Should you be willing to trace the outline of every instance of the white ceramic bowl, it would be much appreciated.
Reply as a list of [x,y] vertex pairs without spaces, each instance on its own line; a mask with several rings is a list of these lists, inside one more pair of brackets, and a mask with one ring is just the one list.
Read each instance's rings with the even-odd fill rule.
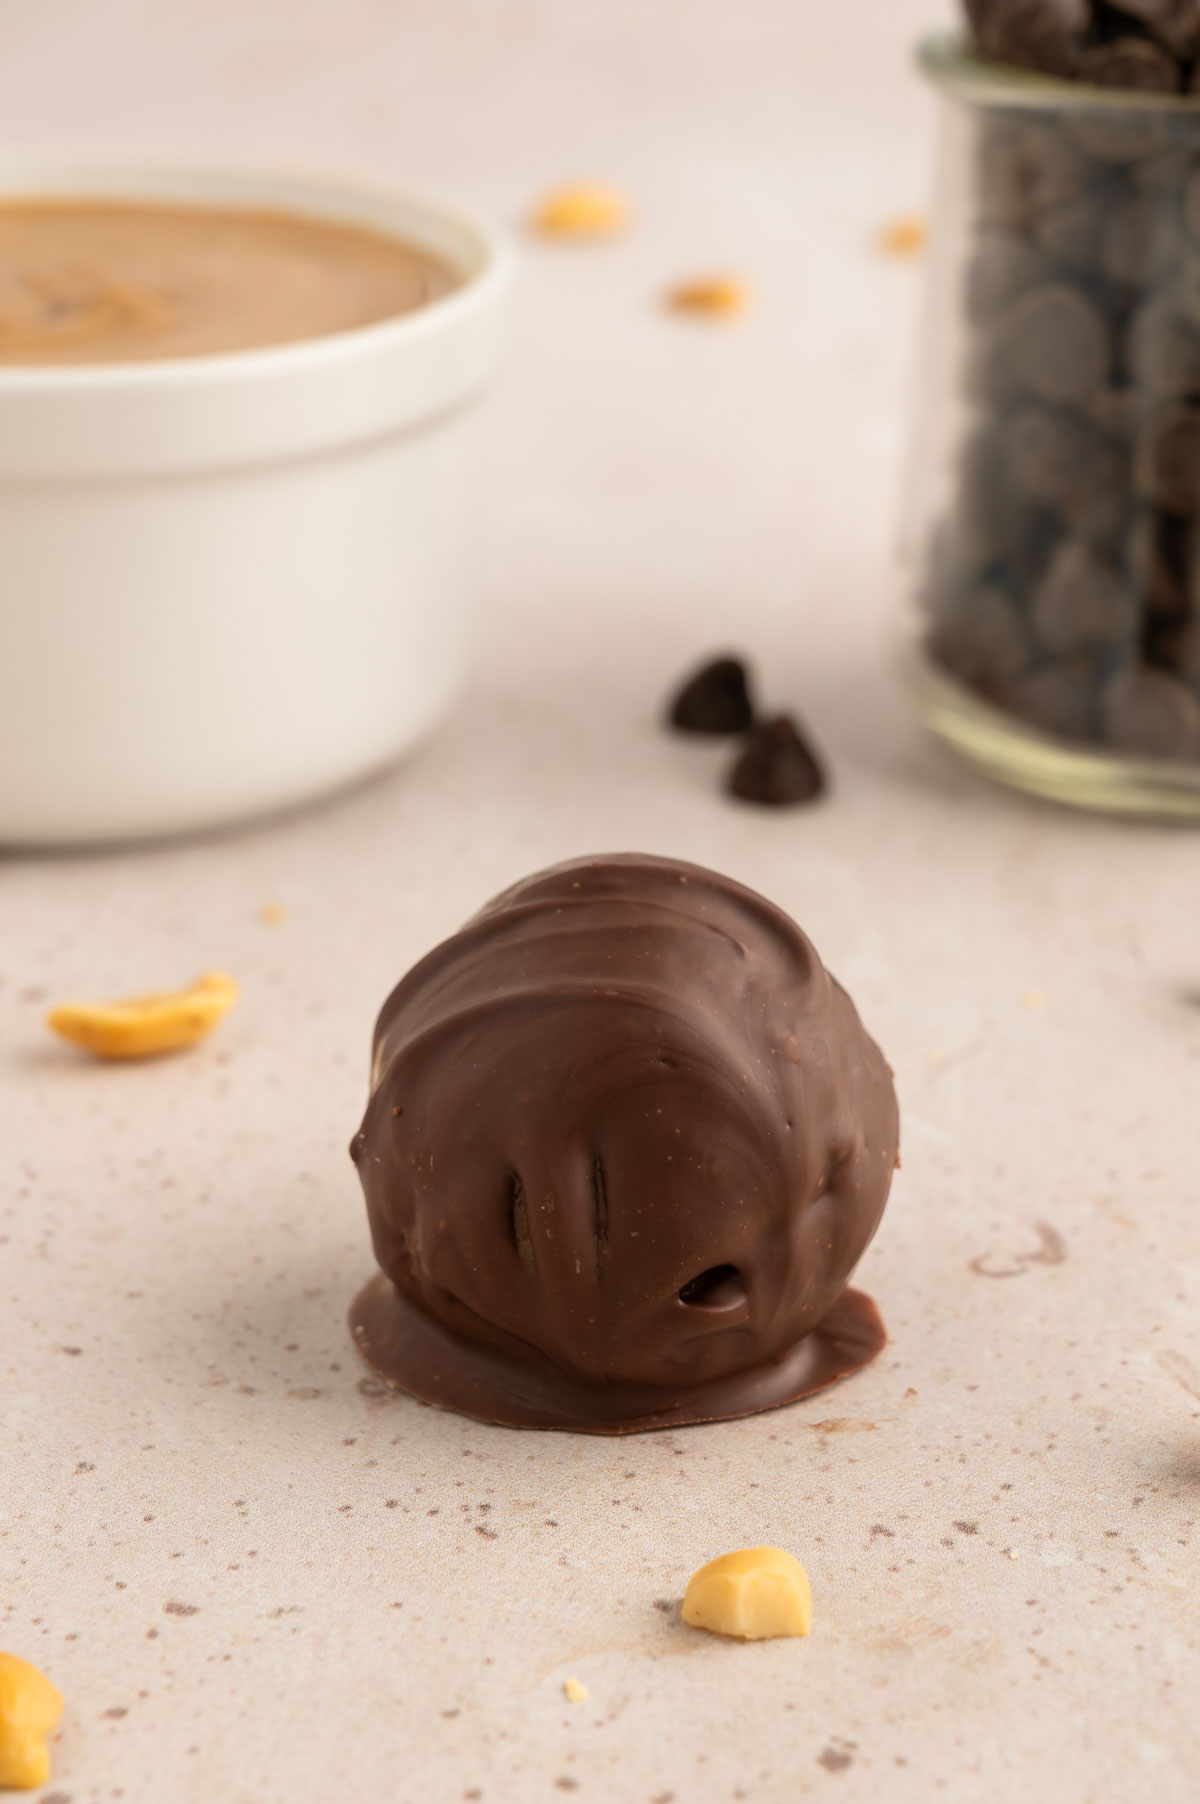
[[6,160],[0,167],[0,193],[63,193],[263,207],[365,225],[434,251],[463,278],[455,292],[395,321],[284,346],[187,360],[67,367],[0,367],[0,843],[29,846],[100,843],[205,829],[295,804],[393,761],[438,721],[461,674],[468,630],[472,406],[497,363],[511,255],[491,231],[431,204],[353,183],[289,175]]

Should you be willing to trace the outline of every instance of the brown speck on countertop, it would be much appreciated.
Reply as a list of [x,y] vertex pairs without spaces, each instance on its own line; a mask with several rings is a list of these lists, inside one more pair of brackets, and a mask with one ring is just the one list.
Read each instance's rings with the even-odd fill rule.
[[852,1754],[836,1747],[827,1746],[817,1758],[819,1764],[829,1772],[834,1773],[843,1771],[851,1765],[853,1760]]
[[979,1531],[979,1525],[977,1521],[957,1520],[953,1523],[955,1528],[959,1533],[966,1535],[976,1535]]
[[71,1357],[76,1357],[81,1356],[83,1349],[77,1346],[60,1346],[59,1351],[64,1354]]
[[199,1606],[176,1601],[170,1601],[163,1604],[164,1613],[178,1617],[189,1617],[199,1613]]
[[1048,1223],[1038,1221],[1033,1227],[1040,1243],[1037,1251],[1011,1255],[1007,1264],[994,1264],[994,1255],[989,1252],[975,1257],[968,1262],[968,1268],[977,1275],[986,1278],[1009,1278],[1023,1275],[1030,1266],[1039,1264],[1052,1266],[1064,1263],[1068,1257],[1066,1242],[1060,1233]]
[[556,1788],[565,1791],[577,1790],[580,1782],[569,1776],[560,1776],[554,1780]]
[[103,1717],[110,1720],[119,1720],[125,1717],[128,1713],[128,1707],[112,1707],[101,1713]]
[[323,1393],[318,1387],[298,1387],[288,1391],[287,1395],[290,1399],[307,1401],[319,1399]]

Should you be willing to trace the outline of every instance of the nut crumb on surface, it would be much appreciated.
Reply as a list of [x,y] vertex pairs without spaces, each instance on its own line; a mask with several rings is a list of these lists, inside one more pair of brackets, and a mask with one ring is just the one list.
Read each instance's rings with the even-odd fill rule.
[[108,1002],[63,1004],[49,1012],[46,1023],[54,1033],[98,1057],[117,1061],[142,1059],[189,1048],[205,1038],[236,1003],[239,993],[237,983],[225,973],[216,970],[207,972],[182,990],[146,994]]
[[750,307],[752,300],[751,290],[744,280],[731,273],[698,278],[677,283],[666,292],[666,305],[671,311],[703,318],[727,320],[743,315]]
[[534,229],[545,237],[584,240],[612,237],[626,230],[630,222],[630,206],[624,195],[612,186],[597,181],[567,185],[547,194],[536,209],[533,218]]
[[567,1701],[574,1704],[588,1702],[590,1694],[587,1688],[577,1678],[569,1677],[564,1681],[563,1688],[564,1695]]
[[812,1628],[812,1603],[809,1582],[803,1567],[790,1553],[775,1547],[765,1546],[733,1551],[703,1565],[689,1579],[682,1607],[682,1620],[694,1627],[745,1641],[809,1635]]
[[877,238],[878,247],[884,256],[900,259],[914,257],[925,250],[928,239],[928,227],[926,219],[920,214],[912,213],[898,216],[884,223],[879,230]]
[[45,1785],[50,1776],[50,1754],[46,1739],[60,1718],[64,1707],[62,1696],[39,1669],[15,1655],[0,1652],[0,1790],[33,1790]]

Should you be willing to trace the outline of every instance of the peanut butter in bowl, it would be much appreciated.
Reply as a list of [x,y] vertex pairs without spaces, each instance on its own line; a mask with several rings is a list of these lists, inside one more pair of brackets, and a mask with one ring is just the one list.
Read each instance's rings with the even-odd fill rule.
[[0,366],[107,364],[211,356],[297,342],[376,324],[412,312],[456,288],[456,273],[422,248],[352,223],[274,211],[103,199],[25,196],[0,201]]

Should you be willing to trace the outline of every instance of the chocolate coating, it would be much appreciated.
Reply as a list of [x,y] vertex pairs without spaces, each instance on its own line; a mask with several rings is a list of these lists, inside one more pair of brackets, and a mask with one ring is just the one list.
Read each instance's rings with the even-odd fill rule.
[[376,1026],[370,1103],[353,1145],[381,1273],[356,1299],[350,1318],[361,1352],[381,1374],[424,1400],[494,1423],[616,1433],[743,1415],[804,1397],[869,1362],[886,1340],[874,1304],[845,1283],[881,1218],[897,1156],[899,1114],[888,1068],[849,1000],[793,921],[760,896],[707,869],[630,854],[569,863],[530,877],[497,898],[414,968],[386,1001]]

